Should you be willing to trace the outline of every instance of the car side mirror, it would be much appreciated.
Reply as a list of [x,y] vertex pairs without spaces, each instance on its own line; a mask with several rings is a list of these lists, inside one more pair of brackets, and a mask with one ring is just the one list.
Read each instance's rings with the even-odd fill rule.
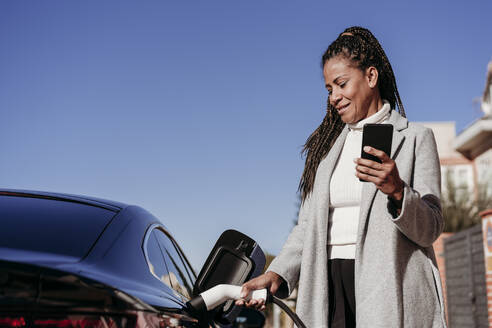
[[[220,284],[241,285],[245,282],[255,277],[260,275],[263,271],[266,261],[264,253],[260,247],[254,240],[240,232],[235,230],[227,230],[221,234],[200,272],[193,288],[193,296],[196,296],[205,291]],[[228,301],[208,314],[216,321],[223,324],[233,324],[243,308],[236,306],[233,301]]]

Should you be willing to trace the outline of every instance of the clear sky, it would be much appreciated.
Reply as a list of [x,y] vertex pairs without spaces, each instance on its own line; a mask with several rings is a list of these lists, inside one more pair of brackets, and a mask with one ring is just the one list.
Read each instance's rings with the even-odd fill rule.
[[318,125],[324,115],[327,94],[323,84],[320,62],[322,53],[344,28],[353,25],[369,27],[380,41],[392,64],[408,118],[414,121],[456,121],[457,133],[481,115],[477,100],[484,90],[487,63],[492,57],[492,1],[290,1],[260,1],[212,0],[206,1],[0,0],[0,186],[10,188],[42,190],[90,195],[140,205],[159,217],[176,237],[195,267],[199,269],[222,230],[233,228],[250,235],[268,252],[278,253],[295,220],[298,182],[303,166],[300,150],[307,137]]

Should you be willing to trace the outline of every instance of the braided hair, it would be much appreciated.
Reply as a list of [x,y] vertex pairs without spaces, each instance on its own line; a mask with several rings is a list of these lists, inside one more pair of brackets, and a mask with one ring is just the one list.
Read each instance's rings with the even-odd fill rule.
[[[378,88],[382,99],[387,100],[393,109],[397,106],[400,114],[405,117],[405,113],[403,105],[401,101],[392,67],[385,53],[380,44],[373,34],[367,29],[355,26],[348,28],[341,33],[336,40],[331,43],[325,52],[322,57],[321,66],[323,68],[326,61],[340,55],[351,61],[355,66],[364,71],[369,67],[375,67],[378,72]],[[302,202],[312,192],[317,169],[322,159],[326,156],[346,124],[341,119],[336,110],[327,99],[327,112],[322,122],[319,126],[308,138],[301,153],[306,155],[306,160],[304,169],[299,186]]]

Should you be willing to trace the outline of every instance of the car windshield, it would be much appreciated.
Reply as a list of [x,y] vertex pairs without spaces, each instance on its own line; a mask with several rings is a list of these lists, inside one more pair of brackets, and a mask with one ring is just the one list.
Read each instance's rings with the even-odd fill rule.
[[78,258],[84,257],[111,219],[116,213],[112,211],[98,207],[74,202],[52,199],[11,196],[0,196],[0,220],[1,224],[0,235],[0,247],[14,249],[56,254]]

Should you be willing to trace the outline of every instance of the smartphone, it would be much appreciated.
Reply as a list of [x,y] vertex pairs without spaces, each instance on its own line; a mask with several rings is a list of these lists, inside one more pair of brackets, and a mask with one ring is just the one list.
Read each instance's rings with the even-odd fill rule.
[[[363,132],[361,152],[361,158],[371,160],[376,162],[381,163],[381,160],[375,156],[374,156],[363,151],[364,146],[369,146],[376,149],[384,151],[390,157],[391,152],[393,129],[393,124],[365,124],[363,128]],[[363,179],[359,179],[361,182],[367,182]]]

